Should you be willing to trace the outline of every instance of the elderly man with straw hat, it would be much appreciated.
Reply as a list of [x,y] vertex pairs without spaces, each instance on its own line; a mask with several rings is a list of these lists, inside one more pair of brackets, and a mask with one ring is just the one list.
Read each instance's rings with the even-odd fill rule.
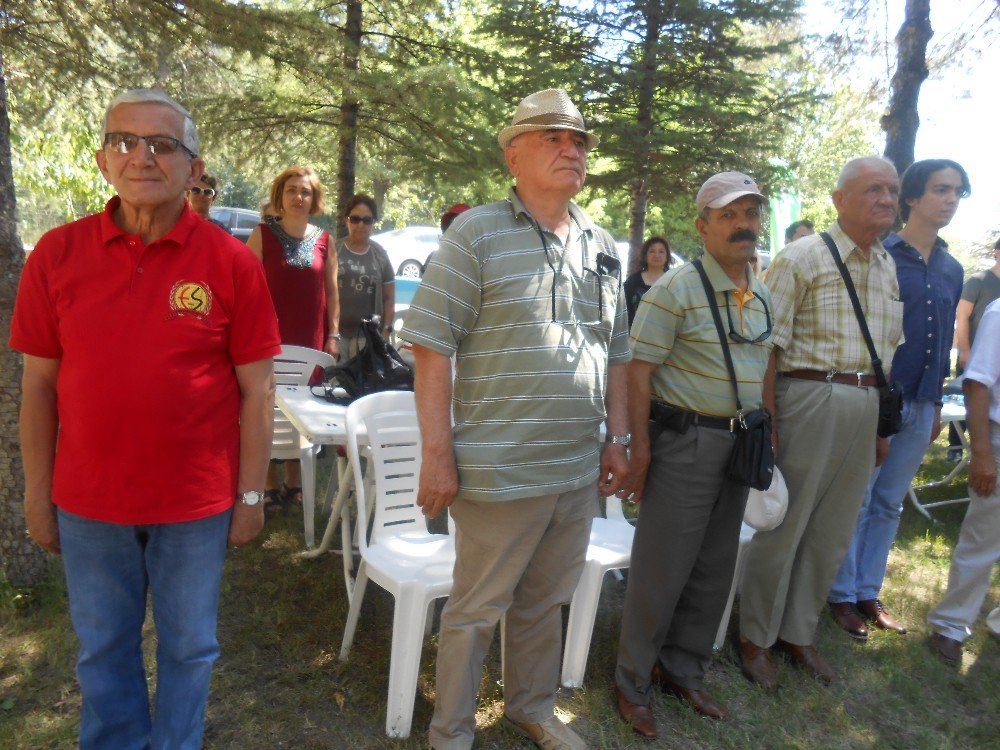
[[[505,616],[504,715],[513,728],[544,748],[585,748],[585,742],[553,715],[561,651],[561,607],[570,601],[583,566],[598,495],[616,492],[627,470],[627,426],[624,370],[629,354],[620,264],[610,234],[596,226],[572,200],[585,183],[588,150],[599,144],[565,91],[553,88],[526,97],[498,138],[516,185],[504,200],[471,209],[456,218],[433,255],[407,315],[401,336],[415,345],[417,406],[423,446],[419,502],[431,518],[449,506],[457,528],[454,586],[442,616],[437,669],[437,699],[430,730],[430,745],[438,750],[469,749],[474,740],[476,700],[484,659],[499,619]],[[598,435],[604,421],[608,432],[603,449]],[[450,357],[457,358],[454,383],[450,372]]]

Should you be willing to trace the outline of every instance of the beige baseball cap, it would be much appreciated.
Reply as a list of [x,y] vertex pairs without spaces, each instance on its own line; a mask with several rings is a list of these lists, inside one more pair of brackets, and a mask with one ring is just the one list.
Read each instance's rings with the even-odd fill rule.
[[501,130],[498,137],[499,146],[504,150],[513,138],[525,132],[554,129],[568,129],[585,135],[588,150],[595,148],[599,145],[599,138],[587,130],[582,115],[564,89],[547,89],[529,95],[520,102],[509,126]]
[[751,195],[757,197],[762,204],[768,201],[767,197],[761,193],[755,181],[747,175],[739,172],[731,171],[715,174],[704,182],[697,195],[696,200],[697,211],[701,213],[705,208],[721,208],[744,196]]

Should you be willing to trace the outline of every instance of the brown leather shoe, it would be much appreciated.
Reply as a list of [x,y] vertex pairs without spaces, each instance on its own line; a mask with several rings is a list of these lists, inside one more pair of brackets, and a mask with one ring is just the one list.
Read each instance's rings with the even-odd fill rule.
[[771,648],[762,648],[748,640],[741,637],[739,641],[741,668],[743,673],[750,681],[759,685],[768,691],[776,688],[778,683],[777,672],[772,660]]
[[929,644],[933,651],[944,660],[950,664],[955,665],[961,662],[963,650],[961,642],[938,633],[933,633],[930,638]]
[[810,645],[802,646],[779,639],[774,646],[785,654],[795,666],[811,674],[824,685],[830,685],[836,677],[835,673],[828,663],[820,656],[814,646]]
[[861,642],[867,641],[869,632],[864,620],[853,602],[830,602],[829,606],[831,614],[835,622],[853,638]]
[[657,738],[658,734],[654,717],[650,706],[635,704],[627,700],[617,685],[615,689],[616,694],[618,711],[622,719],[629,724],[635,733],[645,738]]
[[877,627],[884,630],[891,630],[901,634],[907,634],[907,629],[899,621],[888,612],[882,602],[877,599],[858,601],[857,608],[863,616]]
[[658,665],[655,665],[651,674],[652,683],[657,685],[665,692],[688,704],[698,713],[704,716],[715,719],[725,719],[729,716],[727,710],[708,693],[704,690],[687,688],[671,680]]

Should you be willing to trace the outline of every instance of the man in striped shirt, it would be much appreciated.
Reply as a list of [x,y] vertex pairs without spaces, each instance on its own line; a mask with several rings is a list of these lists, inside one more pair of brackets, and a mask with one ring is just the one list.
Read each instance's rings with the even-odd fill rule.
[[[828,685],[836,675],[813,645],[817,623],[831,585],[849,546],[870,475],[889,447],[886,438],[876,438],[879,398],[872,362],[843,279],[822,234],[796,240],[778,254],[768,270],[767,283],[774,302],[773,351],[764,390],[764,402],[775,415],[776,461],[788,485],[789,503],[785,521],[776,529],[756,533],[749,547],[741,603],[741,656],[744,675],[768,689],[776,686],[776,672],[771,660],[772,646],[782,651],[795,665]],[[893,164],[876,156],[850,160],[842,170],[832,197],[839,218],[826,232],[851,277],[880,361],[889,363],[902,337],[902,308],[894,261],[878,239],[895,221],[900,183]]]
[[[699,261],[670,270],[642,298],[631,331],[633,358],[628,366],[629,414],[633,440],[631,471],[621,495],[636,491],[641,503],[623,612],[616,672],[616,690],[619,712],[642,737],[658,736],[650,707],[650,691],[654,683],[709,718],[724,719],[727,711],[702,686],[711,657],[715,632],[727,602],[737,555],[740,530],[749,488],[726,478],[726,467],[733,448],[732,421],[741,405],[745,412],[759,408],[771,346],[770,294],[748,266],[761,230],[764,197],[751,177],[737,172],[723,172],[708,179],[697,194],[697,230],[704,239],[706,252]],[[732,359],[739,390],[739,401],[725,359],[710,300],[696,266],[700,262],[709,281]]]
[[[582,570],[598,495],[616,492],[627,469],[624,365],[629,359],[626,310],[621,285],[621,266],[611,238],[570,201],[585,183],[587,151],[599,143],[564,90],[539,91],[520,102],[511,125],[500,132],[498,140],[516,184],[504,200],[462,212],[442,238],[411,304],[401,336],[414,345],[417,407],[422,436],[422,463],[418,501],[431,518],[449,505],[457,527],[454,584],[442,617],[437,668],[437,697],[430,732],[430,745],[438,750],[467,749],[473,745],[476,699],[484,658],[499,619],[506,614],[505,715],[514,727],[544,748],[584,748],[583,742],[553,714],[561,651],[561,607],[570,600]],[[601,449],[598,429],[606,420],[608,445]],[[453,384],[450,357],[457,359]]]

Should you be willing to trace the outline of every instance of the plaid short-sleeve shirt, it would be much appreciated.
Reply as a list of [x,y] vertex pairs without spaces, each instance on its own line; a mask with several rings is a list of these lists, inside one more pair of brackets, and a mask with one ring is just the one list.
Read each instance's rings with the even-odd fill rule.
[[[777,255],[767,271],[766,282],[771,292],[774,305],[773,343],[778,349],[777,372],[801,369],[850,373],[873,373],[871,359],[842,277],[823,239],[817,234],[804,237],[792,243]],[[827,230],[835,243],[854,283],[877,352],[883,363],[891,363],[894,352],[903,339],[903,308],[893,259],[878,240],[870,246],[868,259],[836,222]]]

